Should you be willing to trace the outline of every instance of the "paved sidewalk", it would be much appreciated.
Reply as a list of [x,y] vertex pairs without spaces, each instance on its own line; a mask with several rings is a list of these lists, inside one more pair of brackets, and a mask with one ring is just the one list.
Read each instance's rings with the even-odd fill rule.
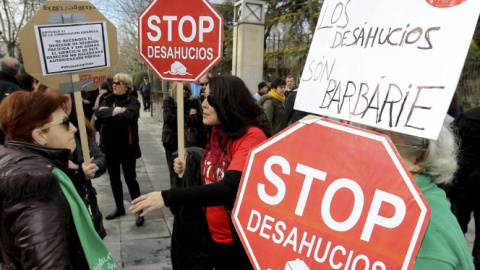
[[[120,269],[131,270],[171,270],[170,255],[170,245],[173,216],[167,207],[148,215],[142,228],[135,226],[135,215],[128,213],[118,219],[108,221],[104,220],[107,236],[104,240],[115,258]],[[137,160],[136,171],[142,194],[155,190],[167,189],[170,187],[164,150],[161,140],[162,123],[152,117],[142,109],[140,118],[138,123],[139,127],[140,145],[143,157]],[[115,205],[109,183],[108,174],[106,173],[92,182],[97,190],[99,206],[104,216],[114,209]],[[466,236],[470,249],[473,245],[474,235],[474,222],[469,223],[469,230]],[[123,187],[125,208],[128,209],[131,200],[125,183]]]
[[[170,261],[170,243],[173,217],[168,208],[148,214],[142,227],[135,226],[135,216],[127,211],[126,215],[114,220],[103,220],[108,235],[104,240],[117,262],[119,269],[132,270],[163,270],[172,269]],[[138,123],[139,127],[140,146],[142,151],[142,158],[138,159],[136,165],[137,178],[139,182],[142,194],[155,190],[167,189],[170,187],[164,149],[161,142],[162,123],[153,118],[148,112],[144,112],[142,107],[141,116]],[[97,197],[101,212],[105,216],[113,210],[115,205],[109,183],[108,172],[93,181],[93,184],[97,190]],[[131,201],[128,190],[122,176],[125,209],[128,209]]]

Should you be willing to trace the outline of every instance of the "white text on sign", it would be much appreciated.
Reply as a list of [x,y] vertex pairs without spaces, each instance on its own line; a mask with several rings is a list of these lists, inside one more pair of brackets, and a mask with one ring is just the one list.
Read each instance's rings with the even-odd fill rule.
[[[171,42],[178,39],[185,43],[191,43],[200,44],[204,42],[205,36],[213,31],[214,27],[214,21],[212,17],[208,16],[199,16],[197,21],[194,17],[187,15],[178,19],[178,16],[168,15],[160,17],[156,15],[153,15],[148,18],[147,23],[149,30],[146,35],[151,42],[159,42],[162,38],[166,38],[168,42]],[[149,58],[178,59],[188,59],[209,60],[213,60],[213,48],[200,46],[195,46],[188,47],[178,46],[148,46],[147,50]]]
[[[341,178],[335,180],[327,187],[322,201],[321,210],[322,219],[329,228],[336,231],[348,231],[356,225],[360,218],[364,205],[364,193],[362,189],[355,181],[345,178]],[[406,211],[406,204],[400,197],[377,189],[375,192],[361,236],[361,240],[368,242],[376,225],[386,228],[394,228],[400,225],[405,217]],[[267,180],[277,188],[277,193],[272,196],[266,193],[265,184],[259,184],[257,189],[259,197],[262,201],[270,205],[278,205],[285,198],[286,192],[286,185],[283,179],[273,172],[272,167],[278,164],[282,169],[283,174],[290,175],[291,168],[289,162],[285,158],[278,156],[272,156],[265,161],[264,169],[264,173]],[[313,180],[325,181],[327,173],[298,163],[295,171],[305,176],[301,192],[298,197],[295,214],[302,217],[306,205]],[[348,218],[344,221],[340,222],[333,219],[331,213],[331,205],[334,195],[341,189],[346,189],[351,191],[355,199],[354,206]],[[380,210],[382,203],[388,203],[394,207],[396,213],[391,217],[387,218],[379,215]]]
[[[375,191],[368,211],[363,211],[365,204],[365,193],[360,185],[356,181],[346,178],[340,178],[332,181],[325,188],[325,192],[321,200],[320,215],[323,222],[331,230],[339,232],[346,232],[358,225],[362,228],[359,238],[365,242],[369,242],[375,228],[381,227],[389,229],[395,228],[402,224],[406,215],[406,204],[399,196],[377,189]],[[313,258],[320,263],[329,261],[330,265],[335,269],[345,266],[345,269],[356,269],[355,266],[359,263],[370,266],[370,269],[386,269],[385,264],[379,261],[371,261],[368,257],[353,250],[349,250],[340,244],[325,240],[320,236],[308,233],[294,226],[287,226],[286,222],[252,209],[248,221],[247,230],[260,236],[284,247],[288,247],[297,252]],[[297,197],[294,213],[297,216],[303,216],[305,208],[308,203],[311,188],[315,181],[325,182],[328,173],[324,171],[301,164],[296,164],[295,172],[303,176],[294,178],[303,181],[299,195],[288,194],[287,183],[281,176],[292,175],[292,165],[283,157],[275,155],[268,158],[263,166],[264,175],[268,183],[258,183],[257,188],[257,194],[261,201],[269,205],[279,205],[287,197]],[[335,220],[332,211],[332,202],[336,194],[343,189],[352,194],[354,199],[353,207],[345,220]],[[394,208],[394,214],[388,217],[380,215],[380,210],[385,203]],[[276,193],[267,192],[267,187],[271,183],[275,188]],[[364,224],[358,224],[363,212],[367,215]],[[280,167],[281,174],[274,172],[273,167]]]

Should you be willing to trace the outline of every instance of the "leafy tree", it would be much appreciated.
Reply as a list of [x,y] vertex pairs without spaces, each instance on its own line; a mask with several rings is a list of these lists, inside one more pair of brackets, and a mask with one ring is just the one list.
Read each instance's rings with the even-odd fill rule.
[[[264,57],[265,63],[275,62],[276,66],[274,71],[275,76],[298,75],[303,69],[312,39],[321,8],[321,1],[309,0],[267,0],[267,6],[265,30],[265,46],[266,52]],[[274,38],[274,47],[272,51],[268,46],[267,41]],[[268,66],[265,66],[267,73],[269,73]]]
[[210,71],[214,74],[230,74],[232,69],[233,45],[233,39],[234,17],[234,3],[228,1],[222,4],[214,5],[217,10],[222,14],[224,21],[224,35],[223,52],[223,56],[219,63]]
[[6,45],[8,51],[4,52],[0,51],[0,56],[7,55],[14,57],[16,57],[16,52],[19,51],[19,45],[18,34],[20,30],[35,13],[35,12],[46,0],[27,0],[15,1],[1,0],[0,15],[0,31],[1,41]]
[[466,110],[475,107],[480,106],[480,47],[479,49],[480,41],[480,19],[477,23],[476,29],[474,34],[464,66],[456,91],[459,98],[460,102]]

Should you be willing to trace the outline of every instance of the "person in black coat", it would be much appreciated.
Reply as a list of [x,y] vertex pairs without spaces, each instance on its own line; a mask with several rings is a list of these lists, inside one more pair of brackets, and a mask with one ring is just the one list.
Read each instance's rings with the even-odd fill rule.
[[[115,201],[116,207],[111,213],[106,216],[107,221],[126,214],[123,202],[123,192],[120,174],[120,164],[123,170],[124,178],[126,183],[132,200],[140,196],[140,188],[136,178],[136,159],[141,157],[141,152],[139,144],[138,127],[140,104],[136,97],[132,96],[133,86],[132,79],[128,74],[118,73],[113,77],[113,93],[105,97],[100,106],[94,113],[101,125],[100,134],[100,145],[103,151],[106,155],[107,163],[107,169],[110,179],[111,186]],[[137,214],[136,217],[136,225],[141,226],[144,222],[144,218]]]
[[[10,57],[5,57],[0,60],[0,102],[7,96],[15,91],[21,90],[18,80],[20,73],[21,66],[19,61],[17,59]],[[0,144],[3,144],[5,137],[4,133],[0,129]]]
[[480,191],[480,106],[460,114],[453,123],[457,129],[460,142],[458,169],[453,180],[453,186],[449,188],[447,193],[450,199],[452,211],[456,217],[464,233],[467,232],[472,212],[475,222],[475,239],[472,254],[474,258],[474,262],[476,269],[480,269],[480,196],[478,195]]
[[5,146],[0,146],[0,238],[4,268],[8,270],[11,263],[18,269],[89,269],[73,216],[66,194],[62,191],[60,181],[52,172],[53,167],[68,172],[68,155],[76,148],[74,136],[77,130],[69,121],[64,109],[68,98],[58,93],[38,93],[19,91],[10,95],[0,104],[0,125],[7,137]]
[[142,95],[144,110],[145,111],[150,111],[150,99],[152,87],[147,76],[146,76],[142,79],[144,80],[139,87],[140,94]]
[[[165,151],[167,163],[169,168],[170,178],[170,182],[172,186],[175,175],[173,168],[173,161],[172,154],[177,151],[178,147],[177,130],[177,85],[173,83],[170,91],[170,95],[164,99],[163,106],[163,116],[162,141]],[[183,83],[184,97],[184,113],[185,133],[187,134],[189,129],[193,129],[196,133],[190,141],[186,140],[186,146],[193,146],[204,147],[204,141],[201,105],[199,100],[192,97],[190,85],[187,83]]]
[[18,60],[12,57],[5,57],[0,60],[0,102],[7,96],[15,91],[21,90],[18,79],[20,75],[21,64]]

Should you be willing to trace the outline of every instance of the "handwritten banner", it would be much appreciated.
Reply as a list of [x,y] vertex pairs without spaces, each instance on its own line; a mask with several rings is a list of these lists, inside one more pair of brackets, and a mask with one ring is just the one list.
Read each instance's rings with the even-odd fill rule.
[[295,105],[295,109],[346,120],[380,128],[427,138],[436,139],[458,82],[480,11],[480,0],[411,0],[393,1],[371,0],[326,0],[323,4],[320,16],[302,76]]

